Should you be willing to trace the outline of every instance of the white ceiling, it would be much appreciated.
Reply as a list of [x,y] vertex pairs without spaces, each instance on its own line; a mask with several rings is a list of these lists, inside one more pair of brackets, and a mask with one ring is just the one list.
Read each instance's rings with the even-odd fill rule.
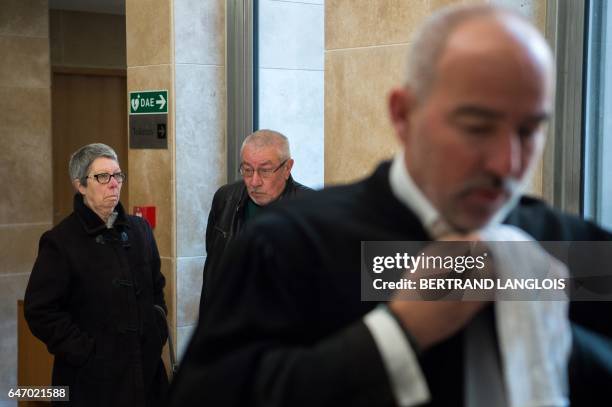
[[79,11],[103,13],[112,14],[125,15],[125,0],[49,0],[49,9],[55,9]]

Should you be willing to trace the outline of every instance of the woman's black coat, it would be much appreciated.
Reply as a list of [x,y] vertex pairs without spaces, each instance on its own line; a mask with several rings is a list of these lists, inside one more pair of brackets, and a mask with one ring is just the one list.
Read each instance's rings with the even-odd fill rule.
[[163,294],[165,280],[160,271],[160,258],[152,232],[147,222],[140,218],[126,214],[120,203],[115,207],[118,215],[113,227],[108,229],[102,219],[84,204],[82,195],[75,195],[73,213],[41,237],[38,254],[25,295],[25,316],[32,332],[47,345],[49,352],[55,356],[52,381],[53,385],[69,386],[71,406],[148,406],[159,405],[168,387],[167,377],[161,358],[162,349],[167,337],[167,328],[160,313],[153,306],[158,305],[166,310]]

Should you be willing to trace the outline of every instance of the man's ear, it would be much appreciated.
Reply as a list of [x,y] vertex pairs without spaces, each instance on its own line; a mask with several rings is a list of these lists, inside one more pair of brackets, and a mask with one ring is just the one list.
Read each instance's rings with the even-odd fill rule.
[[294,160],[289,158],[285,164],[286,172],[286,179],[288,179],[290,175],[290,173],[294,163]]
[[410,115],[414,106],[414,98],[410,90],[404,86],[399,88],[396,88],[391,91],[388,100],[388,104],[390,119],[393,127],[400,142],[404,143],[409,131],[410,123]]

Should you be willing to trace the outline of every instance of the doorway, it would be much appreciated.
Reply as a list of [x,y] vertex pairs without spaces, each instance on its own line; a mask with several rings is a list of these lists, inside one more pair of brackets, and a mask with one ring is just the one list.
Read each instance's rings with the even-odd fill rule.
[[[69,179],[68,164],[71,154],[83,145],[96,142],[104,143],[112,147],[118,155],[122,169],[127,171],[128,147],[126,98],[126,73],[119,70],[70,70],[62,69],[53,71],[52,85],[53,195],[54,208],[53,213],[54,225],[72,212],[74,190]],[[129,208],[128,199],[128,189],[124,186],[121,192],[121,201],[125,208]]]

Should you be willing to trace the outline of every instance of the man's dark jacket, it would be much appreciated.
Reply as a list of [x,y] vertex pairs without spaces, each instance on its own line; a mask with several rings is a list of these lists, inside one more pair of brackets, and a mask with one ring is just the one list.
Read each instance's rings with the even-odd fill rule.
[[154,304],[166,309],[163,296],[164,278],[160,271],[160,258],[152,232],[147,222],[141,218],[127,215],[120,203],[116,208],[118,215],[113,228],[107,229],[103,220],[84,204],[82,196],[77,193],[74,200],[74,212],[49,231],[45,232],[40,239],[38,255],[25,294],[25,317],[33,334],[46,344],[49,351],[54,357],[52,385],[70,387],[70,402],[60,405],[87,406],[158,406],[167,390],[168,381],[161,357],[162,348],[167,338],[167,329]]
[[[225,185],[218,189],[213,198],[206,231],[206,247],[207,255],[204,267],[203,286],[200,309],[202,312],[206,290],[213,274],[217,273],[222,257],[227,248],[244,227],[245,221],[245,208],[249,197],[243,180]],[[276,202],[299,196],[311,189],[294,181],[290,175],[283,191]]]
[[[361,300],[360,273],[361,241],[425,241],[430,239],[417,217],[395,198],[388,182],[389,166],[386,162],[371,177],[352,185],[330,188],[303,199],[292,200],[262,215],[239,238],[224,262],[223,284],[213,285],[205,314],[194,334],[170,392],[169,406],[175,407],[188,405],[293,407],[308,406],[394,406],[395,402],[389,379],[375,342],[361,318],[378,304]],[[432,396],[430,406],[463,406],[463,331],[420,354],[419,360]],[[520,227],[539,240],[610,240],[612,236],[593,225],[576,218],[559,214],[537,200],[525,198],[510,216],[510,222]],[[593,359],[593,349],[610,350],[606,338],[586,336],[594,347],[586,347],[572,370],[581,372],[579,377],[601,390],[599,394],[584,391],[576,405],[584,405],[609,390],[612,363],[594,371],[582,361]],[[591,307],[609,332],[612,317],[606,304]],[[582,391],[575,379],[572,383],[573,397]]]

